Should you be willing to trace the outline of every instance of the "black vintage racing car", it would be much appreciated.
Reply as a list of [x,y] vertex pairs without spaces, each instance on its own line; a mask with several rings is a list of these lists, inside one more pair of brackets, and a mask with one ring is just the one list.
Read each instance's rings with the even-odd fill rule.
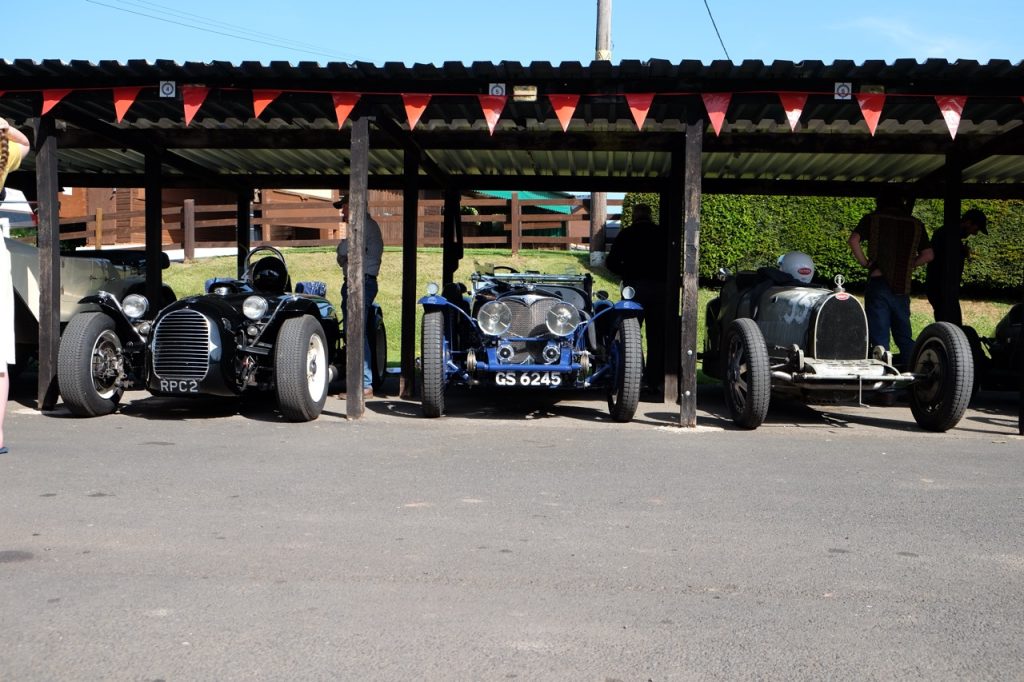
[[1019,303],[1012,306],[1005,316],[997,323],[992,337],[980,337],[973,327],[963,327],[971,344],[975,365],[975,385],[977,389],[997,390],[1021,390],[1021,371],[1024,366],[1021,341],[1024,322],[1024,303]]
[[[334,306],[325,298],[326,286],[321,282],[299,282],[293,290],[283,255],[277,248],[260,245],[247,254],[243,278],[214,278],[206,282],[206,294],[183,298],[147,317],[149,302],[139,294],[126,295],[122,301],[104,291],[82,299],[99,307],[99,312],[78,313],[71,319],[60,340],[57,377],[64,402],[75,416],[95,417],[115,411],[125,389],[143,388],[155,395],[185,397],[208,396],[237,396],[248,390],[274,392],[281,415],[291,421],[316,420],[324,407],[330,381],[342,363],[342,336]],[[375,371],[380,378],[386,367],[386,344],[371,343]],[[384,335],[382,314],[376,306],[367,325],[373,335]]]
[[512,390],[604,389],[612,419],[621,422],[630,422],[638,406],[643,357],[640,330],[641,306],[632,300],[633,290],[624,287],[621,301],[613,303],[605,292],[592,293],[591,275],[522,273],[500,265],[471,275],[472,293],[460,284],[448,285],[442,294],[434,283],[419,302],[423,308],[421,351],[423,415],[436,418],[444,412],[447,386],[485,384]]
[[869,393],[907,386],[913,416],[922,429],[944,432],[959,423],[969,403],[973,380],[973,363],[968,339],[959,328],[948,323],[933,323],[920,332],[907,372],[894,367],[892,353],[879,347],[868,349],[867,319],[860,301],[843,289],[843,276],[836,276],[834,289],[803,283],[775,268],[762,268],[755,272],[719,273],[723,283],[720,295],[707,304],[705,345],[702,356],[704,373],[723,381],[726,405],[735,424],[745,428],[756,428],[765,420],[772,394],[799,398],[809,403],[862,402]]

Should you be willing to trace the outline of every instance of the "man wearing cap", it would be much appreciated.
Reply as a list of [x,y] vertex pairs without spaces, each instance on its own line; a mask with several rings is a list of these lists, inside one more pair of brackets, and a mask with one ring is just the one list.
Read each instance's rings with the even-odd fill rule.
[[[367,212],[364,219],[364,252],[363,263],[364,281],[363,290],[365,311],[370,311],[378,291],[377,277],[381,267],[384,243],[380,226]],[[364,335],[363,376],[362,388],[365,399],[373,396],[373,378],[371,366],[371,353],[368,336]],[[347,312],[348,237],[339,243],[337,250],[337,261],[341,268],[346,279],[341,288],[343,319]],[[332,204],[340,210],[340,218],[343,223],[349,224],[349,205],[347,195]],[[352,381],[347,388],[349,392],[356,390]]]
[[[950,237],[945,226],[937,229],[932,236],[931,241],[935,256],[934,260],[928,264],[926,283],[927,297],[933,308],[935,320],[948,322],[962,326],[962,313],[959,298],[960,285],[966,260],[971,256],[971,250],[966,240],[977,233],[987,234],[987,219],[984,213],[977,209],[970,209],[963,214],[959,224],[952,229],[955,230],[954,243],[960,248],[955,248],[952,254],[947,253],[947,247]],[[956,285],[951,290],[954,296],[948,296],[944,290],[944,272],[955,278]],[[946,259],[952,257],[952,263],[949,270],[944,270]]]

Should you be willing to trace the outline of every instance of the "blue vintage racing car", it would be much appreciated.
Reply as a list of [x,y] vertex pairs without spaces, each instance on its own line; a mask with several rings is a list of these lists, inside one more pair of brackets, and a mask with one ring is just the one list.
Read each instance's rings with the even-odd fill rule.
[[510,390],[604,389],[611,415],[615,421],[629,422],[638,406],[643,358],[640,331],[641,306],[631,300],[633,293],[627,286],[622,293],[622,300],[612,303],[605,292],[592,292],[593,280],[589,274],[543,274],[496,266],[471,275],[471,292],[462,284],[448,285],[443,292],[435,283],[428,286],[427,295],[419,300],[423,308],[420,367],[422,371],[422,410],[426,417],[439,417],[445,410],[445,390],[452,385],[488,385]]

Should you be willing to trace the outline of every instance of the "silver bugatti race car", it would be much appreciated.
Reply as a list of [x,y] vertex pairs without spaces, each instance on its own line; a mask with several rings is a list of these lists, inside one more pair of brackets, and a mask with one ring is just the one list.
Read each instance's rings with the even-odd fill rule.
[[880,346],[869,348],[866,316],[860,301],[843,288],[843,276],[836,276],[834,289],[802,282],[775,268],[762,268],[755,272],[721,273],[722,291],[706,308],[707,332],[702,356],[704,373],[723,381],[726,402],[734,423],[745,428],[756,428],[765,420],[772,394],[799,398],[810,403],[864,401],[867,395],[907,387],[911,411],[917,423],[928,431],[947,431],[960,421],[970,401],[974,370],[969,340],[956,325],[937,322],[926,327],[917,338],[912,358],[906,368],[896,368],[891,353]]

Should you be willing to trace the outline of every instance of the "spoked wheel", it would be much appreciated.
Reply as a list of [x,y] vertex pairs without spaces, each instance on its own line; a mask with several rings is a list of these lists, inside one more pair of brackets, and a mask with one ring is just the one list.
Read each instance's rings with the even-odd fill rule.
[[429,310],[424,312],[422,326],[421,351],[422,375],[421,398],[423,413],[425,417],[435,418],[441,416],[445,407],[445,370],[446,360],[443,311],[438,310]]
[[766,417],[770,401],[770,363],[765,342],[762,333],[754,320],[740,317],[729,324],[724,335],[722,346],[723,357],[721,365],[725,374],[724,379],[725,401],[735,424],[744,428],[753,429],[761,425]]
[[58,384],[65,403],[75,416],[92,417],[109,414],[115,411],[124,391],[125,362],[121,342],[115,331],[114,321],[104,313],[93,312],[74,315],[61,338],[58,356]]
[[305,315],[284,321],[278,334],[275,350],[275,382],[279,409],[286,419],[297,422],[310,421],[317,418],[325,405],[328,390],[329,374],[329,361],[325,334],[321,326],[312,316]]
[[635,318],[624,318],[620,322],[609,344],[608,352],[614,367],[614,384],[610,386],[607,398],[610,414],[613,420],[619,422],[629,422],[635,414],[639,401],[643,365],[642,344],[639,320]]
[[917,423],[926,430],[944,432],[956,425],[963,416],[969,404],[974,382],[974,370],[971,347],[967,337],[957,326],[946,322],[938,322],[927,326],[920,334],[915,345],[911,369],[916,378],[910,389],[910,407]]

